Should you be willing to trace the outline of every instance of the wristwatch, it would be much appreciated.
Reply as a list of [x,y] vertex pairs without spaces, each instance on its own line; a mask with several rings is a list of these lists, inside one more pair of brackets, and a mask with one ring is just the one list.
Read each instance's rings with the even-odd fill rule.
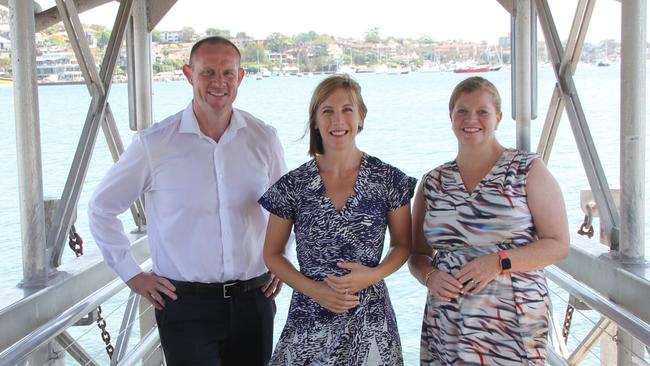
[[500,261],[501,272],[502,274],[506,272],[512,268],[512,265],[511,260],[508,255],[506,251],[500,250],[497,253],[499,257]]

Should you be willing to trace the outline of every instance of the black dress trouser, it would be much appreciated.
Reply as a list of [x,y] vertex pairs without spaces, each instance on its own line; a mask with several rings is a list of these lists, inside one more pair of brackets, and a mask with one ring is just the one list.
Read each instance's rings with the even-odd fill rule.
[[162,346],[168,366],[192,365],[201,366],[266,366],[272,353],[273,321],[276,310],[275,302],[265,297],[259,288],[225,299],[222,291],[211,289],[177,286],[176,294],[179,299],[173,300],[165,296],[165,306],[163,310],[156,310],[155,314]]

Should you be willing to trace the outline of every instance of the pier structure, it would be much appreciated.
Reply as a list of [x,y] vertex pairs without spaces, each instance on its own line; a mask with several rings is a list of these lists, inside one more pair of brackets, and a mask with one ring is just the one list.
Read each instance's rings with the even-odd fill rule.
[[[104,364],[88,353],[68,332],[70,326],[102,317],[98,307],[126,287],[98,257],[80,257],[62,264],[61,255],[65,243],[74,233],[74,215],[90,160],[100,129],[106,139],[114,161],[124,150],[108,100],[115,63],[125,39],[128,60],[129,124],[135,130],[145,128],[152,123],[151,31],[176,1],[172,0],[121,0],[105,54],[98,71],[85,39],[78,13],[108,3],[112,0],[56,0],[56,7],[43,10],[31,0],[0,0],[0,4],[10,8],[16,128],[24,279],[15,289],[21,296],[14,304],[0,309],[0,365],[44,364],[60,357],[63,350],[84,366]],[[549,365],[577,365],[600,342],[602,365],[648,365],[646,353],[650,343],[650,308],[647,304],[650,292],[650,274],[644,248],[646,72],[646,0],[619,0],[622,11],[621,95],[620,208],[606,179],[573,78],[596,0],[578,0],[573,23],[567,43],[561,44],[547,0],[496,0],[511,14],[514,45],[512,71],[513,118],[517,123],[517,148],[531,150],[530,123],[537,117],[536,48],[537,33],[541,31],[546,42],[556,80],[537,151],[545,161],[549,160],[562,116],[566,112],[591,190],[585,205],[587,230],[597,211],[604,244],[575,234],[571,239],[571,254],[566,260],[547,269],[548,278],[568,293],[566,319],[554,319],[549,345]],[[59,22],[63,22],[82,72],[91,100],[66,184],[59,199],[46,203],[43,197],[43,187],[38,107],[39,101],[36,85],[34,33]],[[131,292],[124,307],[120,331],[114,344],[105,340],[111,365],[160,365],[163,361],[151,308]],[[146,233],[145,206],[141,199],[130,209],[134,220],[133,253],[144,269],[150,268]],[[569,350],[565,344],[571,321],[570,314],[581,309],[594,310],[601,317],[578,346]],[[139,339],[131,347],[130,337],[136,321],[140,323]]]

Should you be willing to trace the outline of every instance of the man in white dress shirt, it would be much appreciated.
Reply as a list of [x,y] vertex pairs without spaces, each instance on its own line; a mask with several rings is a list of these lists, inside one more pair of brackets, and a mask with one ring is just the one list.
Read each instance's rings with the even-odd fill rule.
[[[240,54],[235,45],[225,38],[210,37],[197,42],[192,48],[189,64],[183,66],[183,72],[193,89],[193,99],[186,109],[135,135],[132,143],[98,186],[89,204],[90,229],[107,263],[132,290],[145,297],[154,305],[162,345],[168,365],[266,365],[271,353],[275,297],[282,286],[272,274],[267,273],[262,254],[267,215],[256,201],[286,170],[282,148],[274,128],[245,112],[232,107],[245,72],[240,65]],[[117,216],[126,210],[143,193],[145,197],[149,244],[153,266],[152,273],[144,273],[131,254],[129,241]]]

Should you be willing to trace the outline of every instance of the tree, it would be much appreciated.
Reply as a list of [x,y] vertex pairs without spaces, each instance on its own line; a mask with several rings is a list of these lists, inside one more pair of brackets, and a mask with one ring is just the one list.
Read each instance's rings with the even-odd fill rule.
[[380,43],[381,39],[379,35],[379,27],[373,27],[366,32],[365,37],[365,41],[369,43]]
[[266,41],[268,49],[274,52],[282,52],[288,46],[295,44],[293,40],[287,36],[279,32],[275,32],[267,37]]
[[317,39],[320,36],[314,31],[310,31],[307,33],[300,33],[292,37],[293,41],[297,44],[305,43],[309,43]]
[[104,48],[108,44],[110,37],[111,32],[108,30],[104,29],[104,30],[97,31],[95,34],[95,38],[97,39],[97,46],[100,48]]
[[164,41],[162,35],[162,34],[159,30],[155,29],[151,31],[152,42],[157,43],[161,43]]
[[7,57],[0,57],[0,71],[8,71],[9,68],[11,68],[11,60]]
[[196,34],[195,30],[191,27],[183,27],[181,30],[179,38],[180,42],[189,42],[193,41],[196,35]]
[[242,64],[251,65],[265,65],[269,63],[268,57],[266,53],[262,47],[255,43],[247,43],[244,47],[240,49],[242,56]]
[[221,30],[217,28],[211,27],[212,28],[207,28],[205,32],[207,36],[219,36],[221,37],[228,38],[230,37],[230,33],[229,31]]

